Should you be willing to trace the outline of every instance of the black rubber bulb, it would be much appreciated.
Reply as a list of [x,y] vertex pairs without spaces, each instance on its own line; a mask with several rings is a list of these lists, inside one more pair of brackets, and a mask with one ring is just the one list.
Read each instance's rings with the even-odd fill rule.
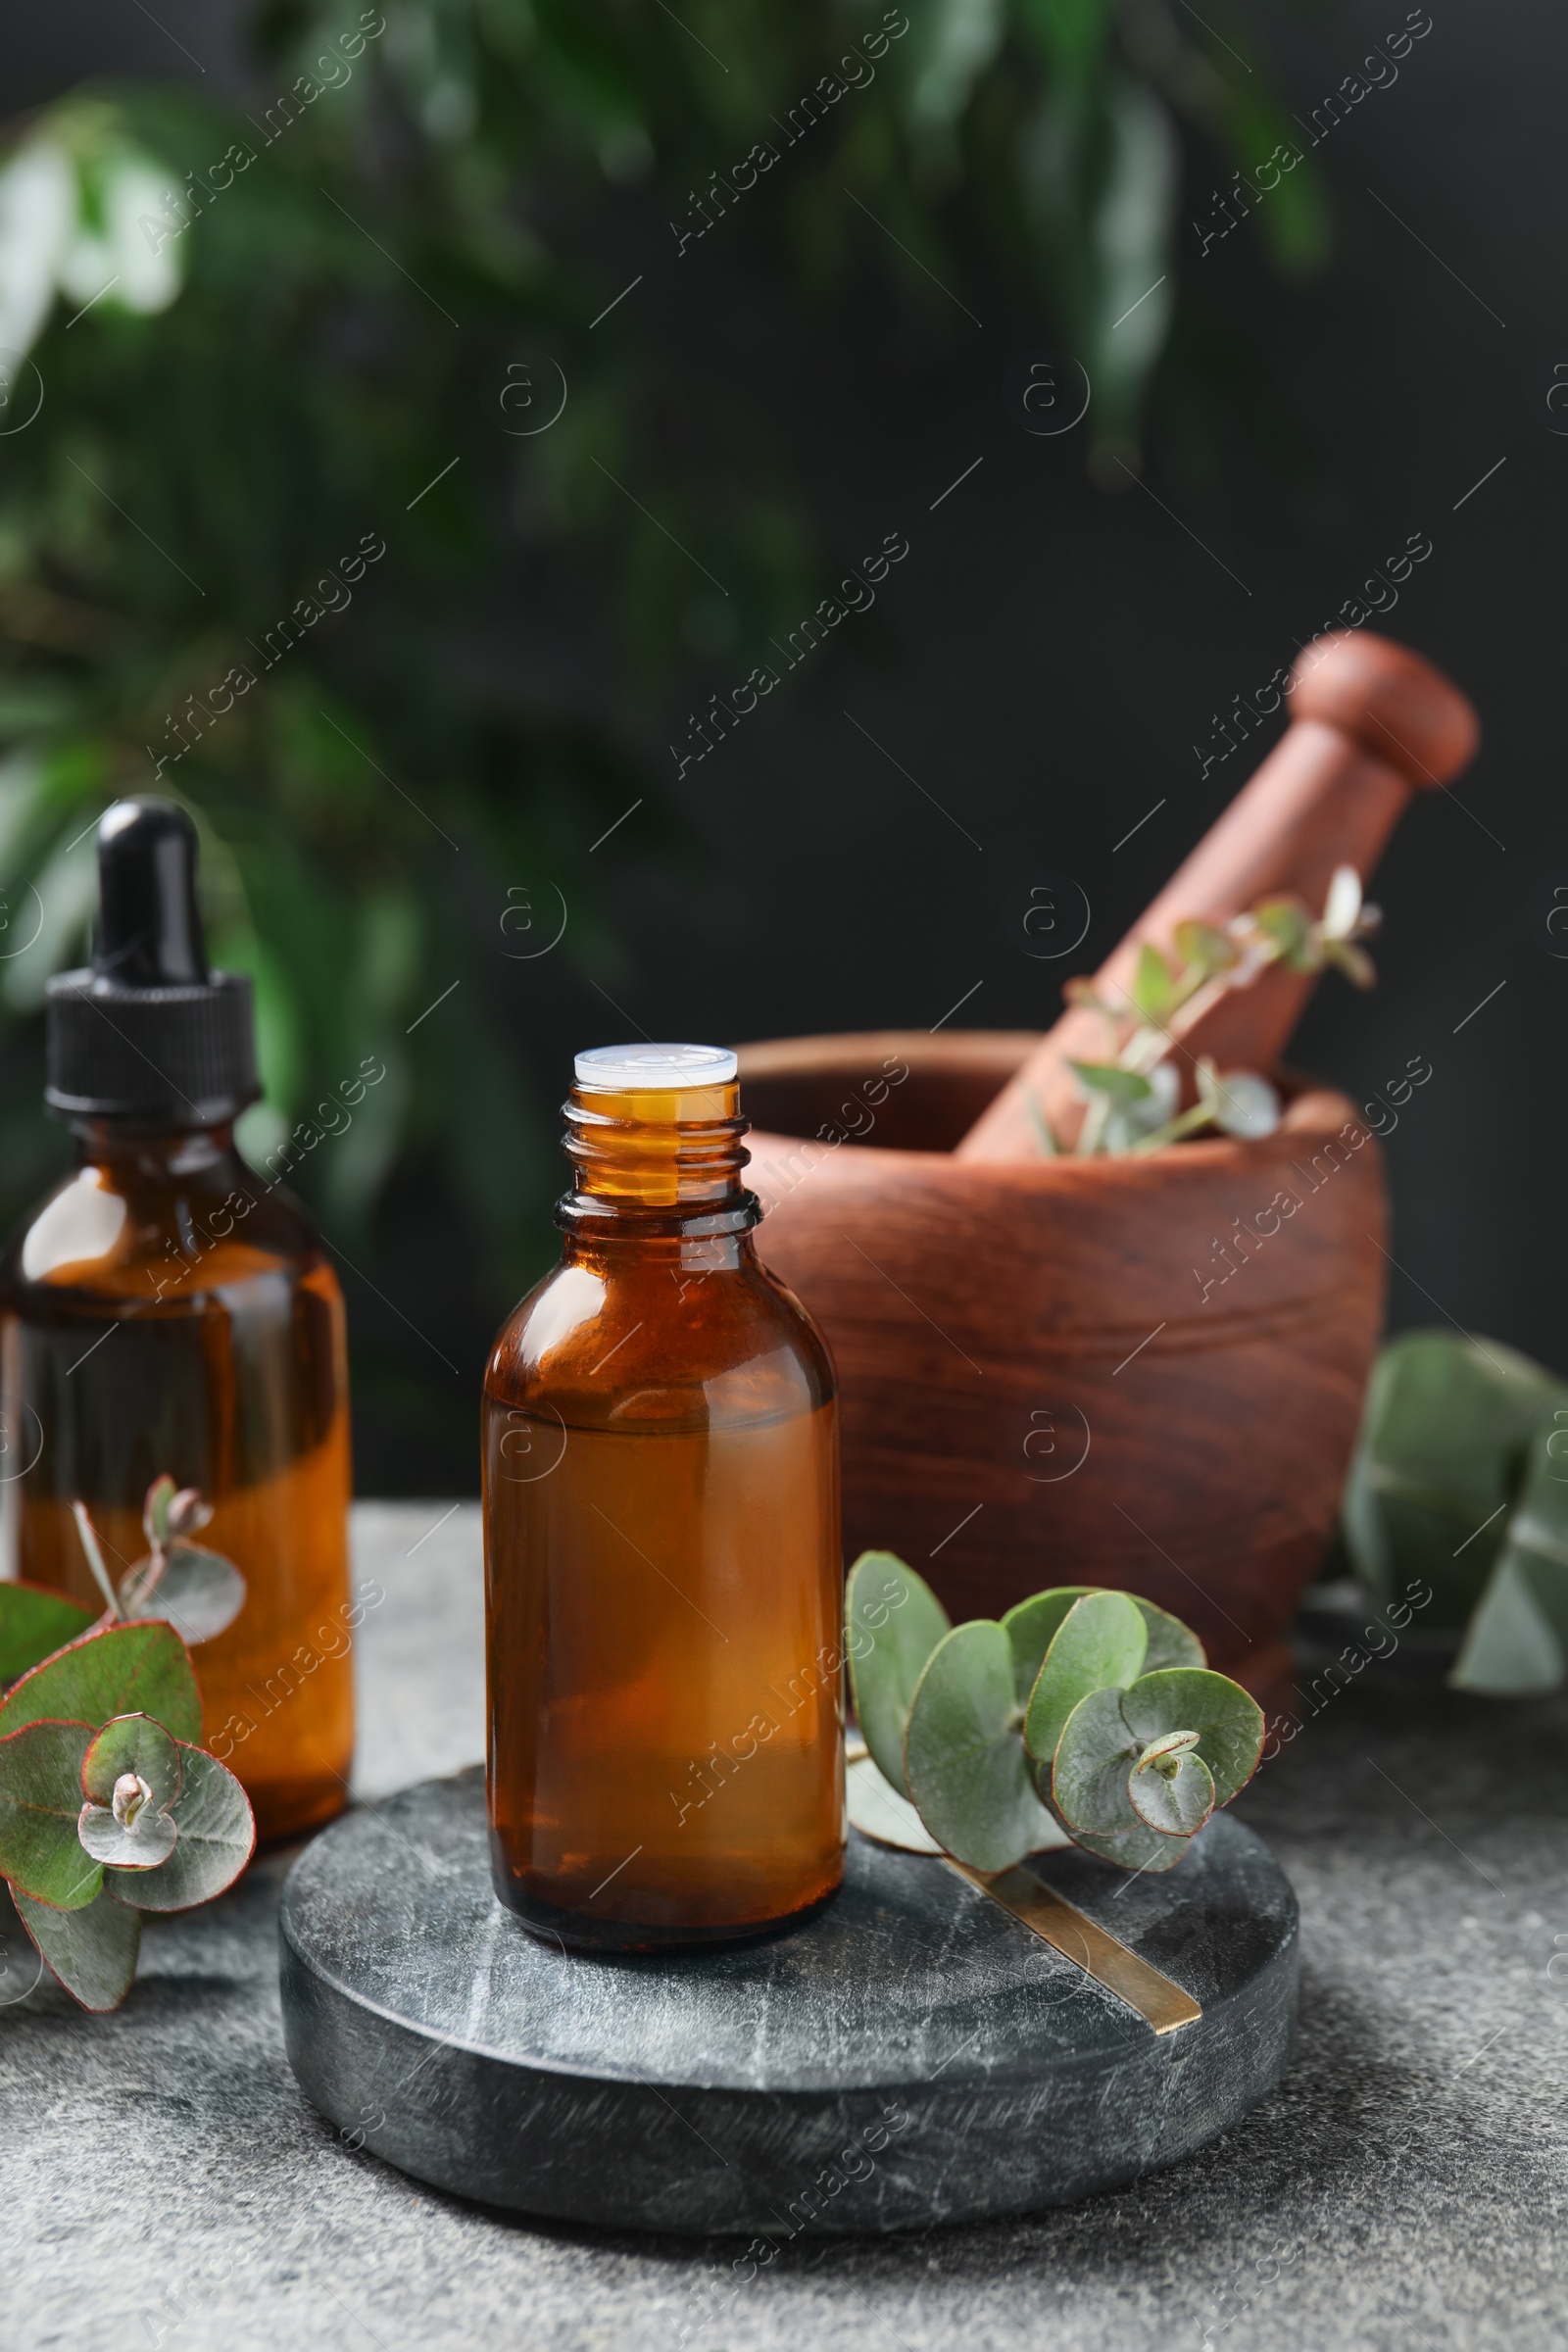
[[96,834],[101,903],[92,963],[95,977],[134,989],[207,984],[209,973],[195,885],[199,838],[187,812],[173,803],[150,796],[116,801],[103,815]]

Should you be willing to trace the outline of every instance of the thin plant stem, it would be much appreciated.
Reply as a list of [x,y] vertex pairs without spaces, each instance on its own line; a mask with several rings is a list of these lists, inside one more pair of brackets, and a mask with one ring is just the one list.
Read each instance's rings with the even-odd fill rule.
[[90,1569],[105,1599],[110,1616],[121,1621],[122,1614],[105,1564],[97,1536],[84,1503],[75,1499],[72,1507],[84,1552]]

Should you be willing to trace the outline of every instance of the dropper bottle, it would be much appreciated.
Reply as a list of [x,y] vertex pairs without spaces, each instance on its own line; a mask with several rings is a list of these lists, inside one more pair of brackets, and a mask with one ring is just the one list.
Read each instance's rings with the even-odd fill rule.
[[87,1504],[116,1582],[148,1551],[141,1517],[148,1487],[165,1472],[215,1506],[202,1541],[241,1569],[247,1596],[233,1624],[191,1649],[204,1705],[206,1742],[244,1782],[263,1837],[293,1835],[328,1818],[346,1801],[354,1735],[351,1638],[364,1604],[350,1602],[347,1544],[350,1464],[345,1332],[340,1289],[321,1244],[293,1202],[250,1168],[234,1147],[233,1121],[258,1095],[249,978],[209,968],[195,892],[197,836],[178,805],[144,797],[115,803],[98,825],[100,909],[91,967],[59,975],[48,987],[46,1104],[75,1137],[75,1166],[14,1234],[0,1267],[0,1526],[5,1572],[97,1602],[71,1505]]

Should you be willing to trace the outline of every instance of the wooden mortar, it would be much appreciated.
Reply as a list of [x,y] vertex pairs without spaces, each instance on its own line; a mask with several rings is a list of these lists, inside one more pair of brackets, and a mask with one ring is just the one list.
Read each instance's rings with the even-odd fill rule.
[[[1295,1079],[1282,1127],[1266,1139],[1196,1141],[1149,1157],[1000,1163],[955,1158],[954,1148],[1040,1042],[1035,1033],[884,1033],[779,1040],[741,1049],[742,1104],[753,1121],[751,1180],[767,1207],[760,1253],[826,1330],[842,1382],[847,1559],[865,1547],[892,1548],[931,1582],[956,1619],[996,1615],[1038,1589],[1068,1582],[1128,1588],[1193,1625],[1215,1663],[1263,1697],[1289,1678],[1285,1631],[1330,1537],[1384,1309],[1385,1189],[1378,1147],[1343,1095]],[[869,1119],[853,1145],[805,1140]]]

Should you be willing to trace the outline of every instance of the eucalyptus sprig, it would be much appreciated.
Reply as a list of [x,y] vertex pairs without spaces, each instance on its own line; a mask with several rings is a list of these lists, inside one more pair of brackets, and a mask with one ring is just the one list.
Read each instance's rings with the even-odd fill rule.
[[1201,1643],[1181,1622],[1141,1597],[1094,1588],[1064,1587],[1035,1594],[998,1621],[976,1620],[954,1627],[929,1586],[895,1555],[868,1551],[855,1564],[846,1596],[854,1703],[872,1762],[887,1788],[871,1790],[864,1826],[876,1836],[906,1797],[930,1839],[955,1859],[988,1875],[1010,1868],[1033,1850],[1069,1841],[1132,1871],[1173,1868],[1215,1809],[1229,1802],[1258,1765],[1264,1728],[1261,1710],[1240,1686],[1207,1668]]
[[[143,1911],[177,1911],[207,1901],[233,1884],[255,1848],[255,1823],[244,1789],[220,1762],[201,1747],[202,1706],[188,1648],[165,1614],[128,1619],[107,1577],[91,1520],[78,1503],[76,1521],[109,1608],[97,1622],[86,1605],[24,1582],[0,1583],[0,1679],[16,1678],[0,1702],[0,1872],[37,1952],[79,2005],[97,2012],[117,2007],[134,1978]],[[149,1496],[150,1540],[172,1575],[174,1482],[161,1479]],[[121,1591],[148,1585],[149,1559],[128,1573]],[[194,1524],[187,1498],[182,1523]]]
[[[1149,941],[1142,944],[1131,988],[1119,1004],[1103,996],[1094,980],[1070,980],[1063,991],[1070,1004],[1104,1014],[1119,1045],[1110,1060],[1072,1062],[1089,1106],[1075,1148],[1077,1155],[1147,1153],[1209,1127],[1236,1137],[1272,1133],[1280,1118],[1280,1099],[1268,1079],[1244,1069],[1221,1073],[1206,1056],[1196,1064],[1198,1102],[1179,1111],[1180,1078],[1172,1054],[1227,993],[1250,985],[1276,962],[1292,972],[1314,973],[1333,965],[1363,990],[1375,984],[1375,969],[1360,941],[1374,935],[1381,921],[1379,910],[1363,902],[1360,878],[1351,865],[1335,870],[1321,918],[1295,896],[1273,897],[1222,926],[1189,919],[1175,926],[1175,961]],[[1036,1121],[1048,1152],[1061,1148],[1042,1117]]]

